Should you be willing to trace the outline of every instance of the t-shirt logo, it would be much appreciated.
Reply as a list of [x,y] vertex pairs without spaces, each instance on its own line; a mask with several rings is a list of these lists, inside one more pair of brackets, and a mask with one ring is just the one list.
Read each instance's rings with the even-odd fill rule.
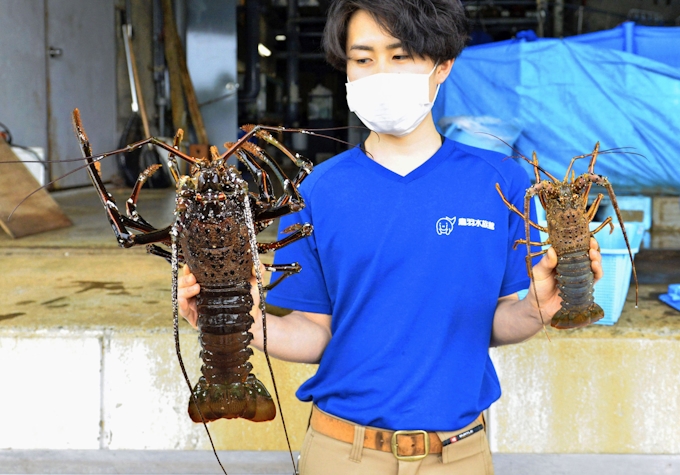
[[453,231],[454,225],[456,221],[456,217],[451,218],[447,217],[441,217],[436,223],[436,231],[438,235],[449,235]]

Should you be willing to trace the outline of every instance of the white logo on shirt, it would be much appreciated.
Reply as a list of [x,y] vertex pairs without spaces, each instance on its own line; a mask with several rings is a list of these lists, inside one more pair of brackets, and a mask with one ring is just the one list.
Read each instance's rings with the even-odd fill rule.
[[458,222],[458,226],[479,227],[491,230],[495,230],[495,223],[491,221],[477,219],[471,218],[460,218]]
[[491,221],[472,218],[461,218],[457,219],[456,217],[451,218],[447,217],[442,217],[436,223],[436,231],[438,235],[450,235],[457,221],[457,226],[470,227],[479,227],[491,230],[495,230],[495,223]]
[[453,230],[454,225],[456,221],[456,217],[451,218],[447,217],[444,217],[439,219],[436,223],[436,231],[438,235],[449,235]]

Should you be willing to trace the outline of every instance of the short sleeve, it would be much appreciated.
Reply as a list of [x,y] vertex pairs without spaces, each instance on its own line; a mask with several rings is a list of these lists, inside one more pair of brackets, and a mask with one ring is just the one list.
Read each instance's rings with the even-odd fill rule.
[[[301,271],[296,274],[289,276],[268,293],[266,300],[268,304],[294,310],[327,314],[331,314],[331,302],[329,298],[315,237],[314,230],[311,235],[296,241],[276,251],[274,258],[274,264],[288,264],[296,262],[301,265]],[[300,191],[307,206],[300,212],[284,216],[280,220],[278,239],[282,238],[286,235],[283,231],[290,226],[299,223],[305,223],[314,224],[311,200],[304,195],[309,196],[303,184]],[[279,277],[280,273],[273,273],[272,282]]]

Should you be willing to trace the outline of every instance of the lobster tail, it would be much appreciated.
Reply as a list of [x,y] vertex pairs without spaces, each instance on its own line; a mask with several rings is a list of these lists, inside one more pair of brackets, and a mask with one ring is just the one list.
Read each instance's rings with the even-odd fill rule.
[[[192,421],[241,418],[257,421],[268,421],[276,416],[275,404],[265,387],[251,372],[252,364],[248,361],[253,352],[249,345],[253,337],[249,330],[254,321],[250,313],[253,303],[249,280],[253,263],[248,230],[237,213],[244,213],[237,207],[229,214],[219,209],[221,202],[206,199],[203,205],[187,211],[188,216],[179,238],[185,258],[202,289],[196,298],[200,336],[202,366],[201,371],[202,375],[194,388],[188,411]],[[205,219],[212,214],[214,220]]]
[[251,372],[252,364],[248,361],[253,352],[249,345],[253,335],[248,331],[254,320],[247,311],[253,306],[249,283],[245,282],[240,285],[216,284],[204,284],[197,298],[197,306],[199,313],[198,327],[200,331],[201,357],[203,364],[201,368],[202,375],[193,391],[200,413],[193,402],[189,402],[189,415],[194,422],[201,422],[201,412],[206,421],[210,421],[222,418],[243,418],[258,422],[274,419],[276,412],[274,402],[263,384]]
[[568,329],[581,327],[595,322],[604,317],[604,310],[593,300],[594,280],[590,260],[587,252],[581,251],[567,253],[559,258],[557,268],[557,282],[562,298],[562,308],[552,317],[551,326],[560,329]]
[[567,310],[563,308],[558,311],[552,319],[551,326],[558,329],[572,329],[582,327],[588,325],[597,321],[604,317],[604,311],[598,304],[594,302],[584,310],[573,309]]
[[213,421],[222,418],[228,419],[237,418],[249,419],[255,422],[271,421],[276,415],[275,405],[269,393],[263,384],[254,375],[249,374],[244,383],[208,383],[204,375],[200,378],[193,391],[198,407],[190,400],[188,412],[193,422],[201,422],[201,413],[206,422]]

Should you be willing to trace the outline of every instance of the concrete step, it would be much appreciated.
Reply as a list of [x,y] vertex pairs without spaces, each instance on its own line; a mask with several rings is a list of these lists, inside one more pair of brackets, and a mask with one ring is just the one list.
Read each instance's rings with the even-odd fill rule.
[[[0,452],[0,475],[11,474],[141,474],[216,474],[221,472],[212,452],[208,451],[81,450],[6,450]],[[496,475],[565,475],[569,474],[590,475],[647,475],[654,474],[673,475],[680,474],[680,455],[629,455],[607,454],[493,454]],[[289,453],[281,451],[260,452],[256,451],[219,451],[219,455],[223,465],[229,475],[290,475],[293,470]],[[297,451],[293,455],[297,462]]]

